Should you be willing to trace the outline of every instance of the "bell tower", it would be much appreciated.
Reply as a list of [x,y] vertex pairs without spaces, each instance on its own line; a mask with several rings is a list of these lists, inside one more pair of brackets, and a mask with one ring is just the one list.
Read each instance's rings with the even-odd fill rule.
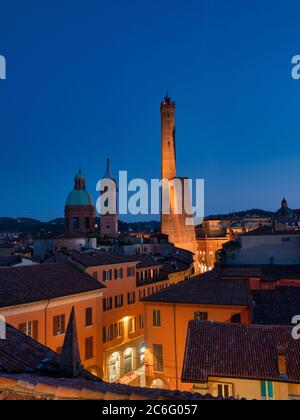
[[[112,214],[108,212],[106,213],[101,215],[100,218],[100,233],[101,237],[116,238],[118,235],[118,214],[116,213]],[[103,179],[108,179],[112,180],[115,184],[116,185],[117,184],[116,180],[112,177],[111,172],[110,163],[110,159],[107,159],[106,166],[106,171],[103,177]],[[116,187],[116,191],[118,191],[117,189]],[[103,191],[107,191],[107,189]],[[117,209],[117,204],[116,207]]]
[[[179,248],[185,249],[196,254],[197,248],[195,230],[195,226],[186,224],[186,219],[188,216],[183,207],[180,214],[175,212],[176,204],[181,202],[183,205],[185,195],[190,195],[190,191],[184,191],[184,185],[185,177],[178,177],[176,170],[176,151],[175,128],[175,113],[176,105],[167,94],[160,106],[161,120],[161,175],[163,180],[169,180],[170,214],[164,214],[161,211],[161,232],[169,236],[169,241]],[[176,190],[172,184],[177,182],[181,183],[182,188],[181,191]],[[195,264],[195,272],[197,268]]]
[[162,160],[161,173],[162,179],[167,179],[169,180],[176,177],[176,153],[175,130],[175,111],[176,105],[167,94],[161,104],[161,149]]

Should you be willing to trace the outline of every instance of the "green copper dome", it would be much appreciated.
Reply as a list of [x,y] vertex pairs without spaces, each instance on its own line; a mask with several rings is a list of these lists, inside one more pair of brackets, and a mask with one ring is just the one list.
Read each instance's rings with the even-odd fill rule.
[[68,196],[66,203],[66,206],[80,206],[85,205],[94,206],[94,201],[91,195],[85,190],[73,190]]

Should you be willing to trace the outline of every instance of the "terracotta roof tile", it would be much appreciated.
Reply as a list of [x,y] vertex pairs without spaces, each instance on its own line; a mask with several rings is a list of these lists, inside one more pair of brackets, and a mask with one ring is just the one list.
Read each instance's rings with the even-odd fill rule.
[[274,325],[285,325],[290,326],[294,316],[300,314],[300,287],[279,287],[273,290],[257,290],[253,291],[253,298],[255,303],[253,313],[253,324]]
[[213,271],[190,279],[177,284],[167,289],[161,291],[152,296],[142,299],[146,302],[166,302],[183,303],[200,304],[223,305],[232,305],[251,306],[252,301],[251,294],[247,280],[224,280],[220,279],[217,273]]
[[[189,322],[182,376],[183,382],[207,382],[208,376],[213,376],[229,378],[239,378],[288,382],[293,383],[300,383],[300,340],[294,340],[291,333],[292,327],[272,326],[244,325],[195,321]],[[283,347],[287,362],[287,378],[282,378],[279,373],[277,351],[279,347]]]
[[5,307],[46,300],[101,289],[105,287],[93,278],[76,267],[69,263],[55,263],[48,264],[18,267],[0,268],[0,307]]

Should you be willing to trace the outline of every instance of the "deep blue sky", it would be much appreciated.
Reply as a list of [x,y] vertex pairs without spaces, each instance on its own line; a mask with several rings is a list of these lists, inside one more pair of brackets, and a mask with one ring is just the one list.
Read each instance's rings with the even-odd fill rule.
[[300,82],[291,78],[291,56],[300,53],[299,0],[163,0],[42,0],[0,0],[0,53],[7,58],[7,81],[0,80],[0,133],[1,143],[0,166],[1,188],[0,215],[35,217],[45,220],[62,215],[66,195],[73,188],[73,175],[80,166],[86,175],[89,189],[96,197],[95,186],[98,178],[104,174],[106,157],[111,157],[113,170],[127,169],[132,177],[160,177],[160,102],[167,88],[177,103],[177,150],[179,174],[206,179],[206,214],[253,208],[277,209],[284,192],[291,207],[300,208]]

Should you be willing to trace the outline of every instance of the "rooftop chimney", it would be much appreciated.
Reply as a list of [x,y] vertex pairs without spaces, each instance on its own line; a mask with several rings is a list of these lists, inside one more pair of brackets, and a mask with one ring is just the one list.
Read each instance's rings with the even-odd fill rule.
[[277,358],[279,374],[281,378],[287,378],[287,364],[285,351],[283,347],[284,346],[278,346],[277,349]]

